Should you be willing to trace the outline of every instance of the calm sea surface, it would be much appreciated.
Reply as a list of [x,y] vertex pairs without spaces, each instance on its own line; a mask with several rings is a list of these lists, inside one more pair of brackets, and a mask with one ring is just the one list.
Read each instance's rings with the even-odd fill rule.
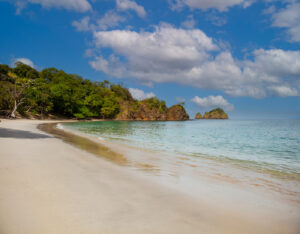
[[149,150],[166,153],[172,155],[188,157],[195,157],[214,160],[219,162],[239,164],[246,168],[255,169],[293,178],[300,179],[300,120],[194,120],[196,121],[174,122],[152,122],[118,121],[87,122],[65,123],[64,127],[100,137],[106,140]]

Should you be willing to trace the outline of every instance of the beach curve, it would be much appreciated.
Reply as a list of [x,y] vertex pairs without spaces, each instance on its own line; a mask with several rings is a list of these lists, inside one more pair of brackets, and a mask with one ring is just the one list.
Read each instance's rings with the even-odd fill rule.
[[0,136],[1,153],[0,158],[0,233],[159,233],[297,233],[299,227],[295,216],[274,215],[268,219],[264,218],[258,213],[256,219],[233,210],[226,210],[219,208],[218,203],[214,206],[188,196],[170,188],[164,187],[118,165],[94,156],[87,152],[74,147],[37,129],[37,125],[48,121],[34,121],[20,120],[14,121],[2,120],[1,129],[9,129],[11,133],[15,131],[24,131],[23,138],[18,138],[14,135],[5,133]]

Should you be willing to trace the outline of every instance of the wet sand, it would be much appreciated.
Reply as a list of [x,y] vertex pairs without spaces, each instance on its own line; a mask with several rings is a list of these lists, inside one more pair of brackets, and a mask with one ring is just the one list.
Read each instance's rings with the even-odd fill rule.
[[[224,204],[222,200],[217,200],[223,194],[209,194],[211,184],[207,184],[201,188],[207,199],[182,193],[176,189],[154,181],[132,170],[128,170],[126,156],[102,146],[94,148],[94,153],[76,147],[37,129],[37,125],[44,121],[15,120],[17,121],[2,120],[0,124],[0,234],[29,233],[136,233],[299,233],[299,216],[294,209],[278,207],[265,211],[264,207],[270,207],[259,203],[251,209],[243,204],[249,199],[242,194],[232,194],[224,186],[224,197],[236,197],[233,207]],[[104,157],[95,157],[95,150],[101,155],[104,151]],[[114,163],[114,159],[121,159],[122,164]],[[116,154],[113,160],[105,156]],[[150,167],[147,163],[139,167]]]

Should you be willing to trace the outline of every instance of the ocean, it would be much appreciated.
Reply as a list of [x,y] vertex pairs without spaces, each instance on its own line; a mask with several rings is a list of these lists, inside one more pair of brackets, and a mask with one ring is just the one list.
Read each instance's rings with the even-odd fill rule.
[[[214,167],[211,171],[224,175],[223,172],[227,166],[239,169],[239,173],[235,174],[231,172],[226,174],[235,177],[243,178],[244,181],[251,179],[253,184],[258,184],[257,176],[253,177],[253,173],[260,174],[259,181],[264,181],[265,177],[276,178],[276,185],[280,184],[279,188],[287,191],[291,194],[298,196],[300,192],[295,187],[299,187],[300,175],[300,120],[192,120],[182,122],[120,121],[76,122],[63,124],[64,128],[79,131],[86,134],[92,135],[104,140],[141,149],[155,153],[158,155],[168,155],[169,162],[175,161],[179,158],[193,162],[194,167],[205,167],[205,162],[215,162],[218,168]],[[245,176],[243,175],[246,171],[250,172]]]

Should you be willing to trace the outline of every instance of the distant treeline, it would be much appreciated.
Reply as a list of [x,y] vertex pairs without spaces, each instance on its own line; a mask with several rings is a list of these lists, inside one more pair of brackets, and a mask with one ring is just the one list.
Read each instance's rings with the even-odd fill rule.
[[[118,84],[113,84],[107,81],[99,82],[93,82],[74,74],[68,74],[61,70],[54,68],[46,68],[39,72],[35,69],[18,61],[13,68],[6,65],[0,64],[0,115],[14,118],[19,115],[25,117],[43,118],[51,116],[56,117],[61,117],[82,119],[91,118],[101,118],[110,119],[115,118],[120,111],[120,103],[127,102],[139,104],[137,100],[134,100],[128,89]],[[156,98],[152,98],[146,101],[161,108],[166,107],[165,102],[161,101]]]

